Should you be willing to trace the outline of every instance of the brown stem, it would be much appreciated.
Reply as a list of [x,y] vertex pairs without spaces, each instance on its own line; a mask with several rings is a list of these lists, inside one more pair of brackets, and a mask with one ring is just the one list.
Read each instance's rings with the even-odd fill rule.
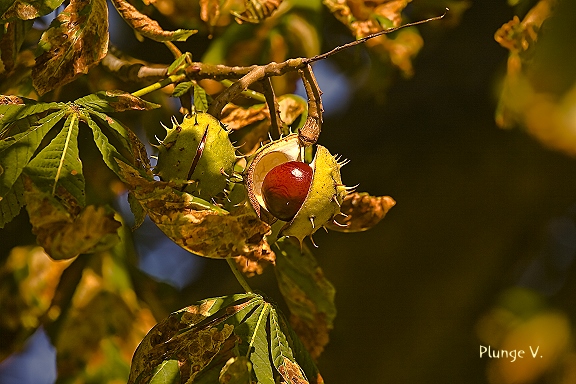
[[135,63],[125,59],[121,58],[111,51],[110,50],[101,62],[102,65],[111,72],[115,74],[125,81],[130,82],[142,83],[143,82],[150,83],[164,78],[167,76],[168,66],[156,67],[151,67],[141,63]]
[[308,116],[305,123],[298,131],[298,136],[301,147],[307,147],[316,143],[318,139],[321,129],[323,108],[321,98],[322,93],[319,87],[310,65],[309,64],[303,69],[299,70],[308,99]]
[[[233,100],[237,97],[252,84],[269,76],[279,76],[302,67],[302,63],[304,59],[300,58],[296,59],[289,59],[280,63],[273,62],[262,66],[244,67],[227,67],[228,69],[239,68],[252,68],[251,70],[231,86],[221,93],[215,100],[208,110],[210,114],[219,119],[221,112],[225,105]],[[224,66],[213,66],[216,67],[226,67]]]
[[271,81],[270,76],[261,81],[264,89],[264,93],[269,110],[270,114],[270,118],[271,126],[277,130],[279,137],[283,134],[288,134],[289,132],[288,128],[285,123],[281,119],[279,107]]

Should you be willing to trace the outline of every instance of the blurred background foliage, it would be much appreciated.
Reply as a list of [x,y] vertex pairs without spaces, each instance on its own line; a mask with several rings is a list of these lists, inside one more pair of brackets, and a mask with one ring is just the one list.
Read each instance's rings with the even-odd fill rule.
[[[315,238],[317,259],[336,288],[338,314],[319,368],[327,383],[576,383],[574,328],[576,321],[576,180],[574,176],[576,147],[576,35],[575,1],[493,0],[472,1],[414,0],[403,14],[412,20],[435,15],[446,6],[452,9],[440,26],[431,23],[341,53],[315,67],[325,99],[326,119],[320,143],[353,161],[343,169],[343,179],[373,193],[391,195],[398,203],[381,224],[371,231],[343,236],[319,233]],[[79,382],[125,382],[132,351],[151,326],[170,312],[203,298],[239,291],[226,263],[193,257],[171,244],[148,223],[134,233],[122,232],[125,241],[111,250],[69,262],[53,262],[34,243],[25,211],[0,231],[0,291],[1,347],[0,379],[1,383],[54,382],[54,350],[44,335],[48,334],[61,352],[58,365],[61,383],[81,372]],[[235,24],[227,9],[201,9],[197,3],[179,0],[157,0],[140,3],[142,10],[158,9],[154,14],[163,26],[201,29],[178,48],[191,51],[195,60],[243,65],[317,54],[368,33],[383,20],[400,23],[387,17],[386,2],[325,1],[326,8],[319,2],[289,1],[293,8],[259,25]],[[96,149],[86,144],[83,152],[89,202],[113,203],[128,224],[131,220],[120,185],[97,157]],[[162,44],[139,40],[111,8],[111,42],[126,54],[138,59],[158,63],[169,63],[173,57]],[[47,97],[73,99],[101,89],[135,90],[143,85],[124,83],[99,66],[88,74]],[[180,105],[160,94],[151,97],[164,108],[125,119],[149,143]],[[540,359],[480,359],[479,345],[508,350],[539,347]],[[76,294],[62,286],[60,292],[72,296],[54,298],[71,304],[65,317],[50,305],[59,278],[66,284],[80,284]],[[342,3],[357,5],[353,12],[366,11],[381,15],[365,23],[347,23]],[[250,283],[274,297],[280,297],[272,273],[254,277]],[[298,90],[296,80],[288,75],[273,81],[278,94]],[[33,97],[34,90],[4,79],[3,89]],[[33,332],[48,318],[65,319],[37,332]],[[202,84],[215,93],[220,84]]]

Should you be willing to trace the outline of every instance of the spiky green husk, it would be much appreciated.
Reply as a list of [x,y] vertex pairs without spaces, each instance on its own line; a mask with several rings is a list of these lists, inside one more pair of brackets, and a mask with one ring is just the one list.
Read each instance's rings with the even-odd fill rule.
[[305,237],[313,234],[336,215],[340,212],[340,206],[347,193],[345,188],[341,180],[340,167],[336,160],[325,147],[318,145],[316,155],[312,165],[314,170],[313,179],[306,199],[294,218],[280,231],[280,235],[287,236],[294,236],[301,242]]
[[191,116],[185,118],[181,124],[176,124],[171,128],[167,129],[167,134],[164,140],[159,144],[158,162],[154,170],[157,175],[164,181],[170,181],[178,185],[185,186],[184,191],[207,200],[222,192],[227,184],[227,175],[232,174],[236,158],[234,149],[229,139],[228,134],[221,126],[219,121],[209,114],[203,112],[199,112]]
[[[316,156],[310,165],[314,169],[313,178],[306,199],[295,216],[290,222],[286,222],[280,231],[279,236],[294,236],[301,242],[306,237],[311,235],[340,213],[340,205],[347,193],[346,188],[342,183],[340,173],[340,165],[335,157],[323,146],[317,145]],[[267,172],[282,163],[299,159],[300,150],[297,134],[292,134],[281,139],[268,144],[258,151],[247,168],[246,185],[251,204],[262,219],[268,213],[262,195],[262,182]]]

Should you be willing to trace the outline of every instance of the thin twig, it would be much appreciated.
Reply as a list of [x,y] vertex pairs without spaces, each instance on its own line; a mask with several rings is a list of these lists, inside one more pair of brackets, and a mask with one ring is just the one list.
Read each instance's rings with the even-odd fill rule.
[[284,134],[289,134],[289,130],[285,123],[281,119],[279,107],[271,81],[270,76],[260,81],[264,89],[264,93],[268,107],[270,115],[270,122],[273,129],[274,127],[280,136]]
[[186,79],[185,74],[180,74],[178,75],[172,75],[159,82],[157,82],[151,85],[132,93],[133,96],[140,97],[144,95],[174,83],[178,83]]
[[177,59],[182,56],[182,52],[180,50],[173,42],[169,41],[165,41],[164,43],[173,55],[175,59]]
[[321,60],[325,59],[341,51],[357,45],[362,44],[368,40],[383,35],[392,33],[404,28],[410,27],[442,19],[444,18],[449,10],[450,9],[446,8],[444,13],[441,15],[418,21],[401,25],[397,27],[386,29],[364,37],[354,41],[337,47],[325,53],[314,56],[310,58],[305,58],[304,61],[307,64],[315,62]]
[[307,147],[317,142],[321,130],[321,126],[323,121],[322,117],[323,109],[321,98],[321,91],[319,87],[310,65],[309,64],[303,69],[299,70],[300,75],[305,89],[308,100],[308,115],[304,125],[298,130],[298,136],[301,147]]
[[[266,100],[266,96],[261,93],[249,89],[242,91],[242,95],[244,95],[244,96],[261,102],[265,102]],[[228,88],[229,87],[235,82],[232,81],[227,79],[219,81],[221,84]]]
[[246,280],[243,274],[239,271],[235,261],[231,258],[225,258],[228,263],[234,275],[246,293],[252,293],[253,291]]

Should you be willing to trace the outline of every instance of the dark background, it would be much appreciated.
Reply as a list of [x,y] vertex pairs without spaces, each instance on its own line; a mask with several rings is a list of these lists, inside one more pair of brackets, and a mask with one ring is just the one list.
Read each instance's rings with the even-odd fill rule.
[[[424,48],[415,61],[415,76],[408,80],[397,78],[382,96],[356,94],[347,110],[325,121],[319,143],[353,161],[343,168],[343,181],[349,185],[360,184],[358,190],[393,197],[398,203],[377,227],[364,233],[348,234],[318,232],[314,238],[319,247],[314,252],[328,279],[335,285],[338,313],[329,343],[318,364],[326,383],[486,383],[488,358],[479,359],[479,340],[476,330],[479,319],[497,303],[503,292],[512,287],[539,285],[541,294],[552,284],[557,286],[553,293],[545,295],[551,306],[563,312],[573,311],[576,268],[569,262],[556,279],[540,282],[522,280],[526,268],[536,259],[550,259],[551,225],[568,215],[576,201],[575,160],[566,155],[546,148],[520,128],[505,130],[496,127],[494,116],[499,93],[498,85],[505,73],[508,52],[494,40],[494,32],[514,16],[514,10],[501,0],[474,1],[458,26],[439,35],[423,28]],[[223,281],[227,266],[208,262],[204,277],[185,291],[194,299],[230,293],[238,285],[233,280]],[[252,280],[251,285],[279,298],[273,274],[268,273]],[[573,242],[576,236],[574,231],[561,241]]]

